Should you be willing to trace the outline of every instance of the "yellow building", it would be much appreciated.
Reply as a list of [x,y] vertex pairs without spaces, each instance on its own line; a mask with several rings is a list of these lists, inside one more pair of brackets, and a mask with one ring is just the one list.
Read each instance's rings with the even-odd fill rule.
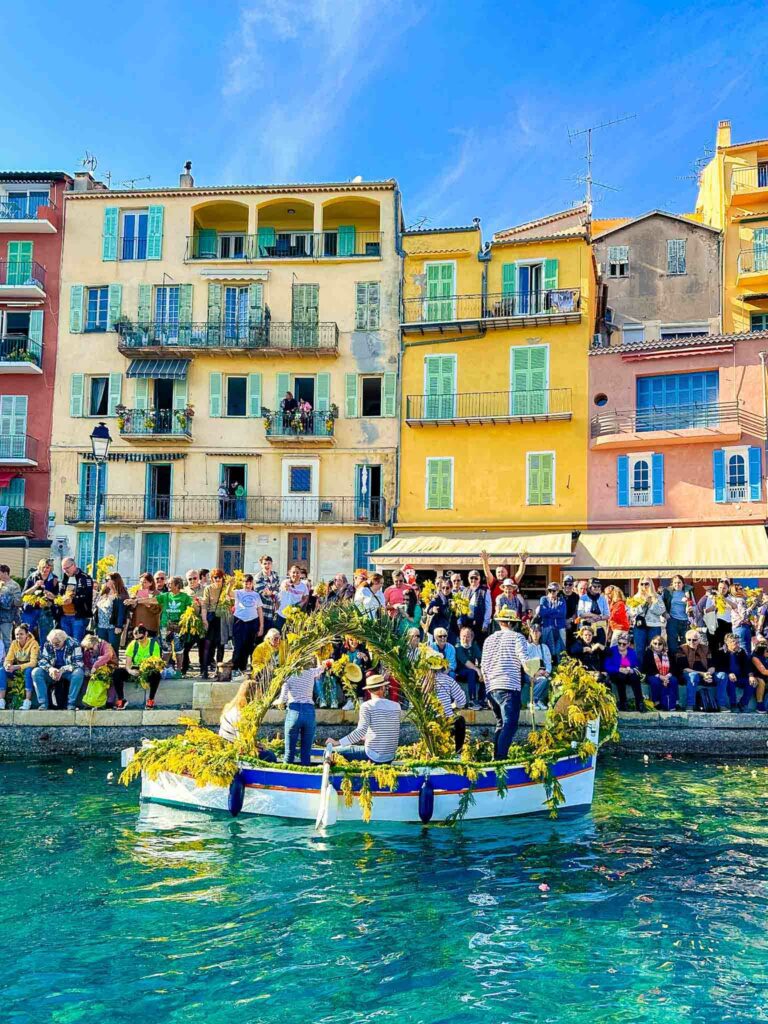
[[540,581],[569,560],[573,531],[585,528],[587,513],[587,358],[594,328],[595,269],[588,240],[586,209],[579,207],[497,233],[489,245],[483,244],[478,223],[471,227],[406,232],[402,240],[405,253],[402,346],[401,466],[395,536],[376,556],[376,563],[388,568],[406,562],[422,568],[444,569],[477,564],[480,550],[486,547],[493,562],[508,562],[525,550],[532,564],[550,567],[539,573]]
[[732,144],[730,121],[720,121],[717,128],[715,154],[701,174],[696,213],[700,214],[704,223],[717,227],[723,232],[723,303],[722,326],[726,334],[768,329],[768,139]]
[[[194,566],[254,569],[261,553],[271,554],[280,573],[293,561],[305,565],[316,580],[365,562],[385,537],[394,494],[398,424],[399,193],[395,181],[279,187],[196,187],[187,168],[178,187],[124,192],[94,188],[72,192],[67,205],[51,475],[54,549],[90,562],[96,481],[88,438],[94,425],[104,419],[114,438],[104,476],[102,518],[105,550],[117,557],[120,573],[133,580],[142,569],[182,571]],[[307,402],[304,412],[292,410],[293,401]]]

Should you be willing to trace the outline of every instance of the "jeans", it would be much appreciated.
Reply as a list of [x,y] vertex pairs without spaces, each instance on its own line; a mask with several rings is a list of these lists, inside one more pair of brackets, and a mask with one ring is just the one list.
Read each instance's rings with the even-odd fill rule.
[[642,662],[645,651],[647,647],[652,639],[661,635],[661,626],[654,627],[644,626],[634,626],[633,630],[634,640],[634,646],[639,662]]
[[315,731],[315,705],[310,703],[290,703],[285,714],[284,730],[285,752],[284,760],[288,763],[295,763],[297,744],[300,751],[300,764],[305,765],[311,764],[311,754]]
[[23,673],[24,679],[24,687],[26,692],[31,692],[33,688],[32,675],[32,668],[28,667],[24,668],[19,666],[10,671],[6,671],[0,664],[0,695],[4,695],[7,689],[8,683],[15,673]]
[[550,681],[548,676],[538,676],[532,681],[530,677],[526,674],[524,678],[527,683],[533,687],[533,701],[537,704],[539,703],[546,704],[548,695]]
[[676,710],[678,697],[678,682],[676,677],[672,676],[667,687],[664,683],[659,675],[649,675],[646,680],[650,689],[651,699],[654,704],[660,705],[660,710],[667,711],[671,711]]
[[456,680],[460,685],[464,691],[468,701],[474,703],[477,699],[477,695],[479,678],[477,673],[471,669],[458,666],[457,669]]
[[62,615],[60,625],[60,627],[69,637],[74,638],[79,645],[85,635],[88,623],[88,619],[79,618],[72,615]]
[[747,654],[751,654],[752,646],[752,632],[748,624],[744,624],[733,628],[733,632],[739,639],[741,646],[743,647]]
[[667,623],[667,635],[668,647],[670,655],[674,655],[680,647],[685,642],[685,634],[690,627],[690,623],[688,619],[683,620],[670,617]]
[[565,650],[565,629],[560,629],[553,627],[545,627],[542,631],[542,643],[549,648],[553,661],[556,661]]
[[329,673],[324,673],[316,679],[313,692],[316,705],[322,708],[328,707],[337,708],[340,704],[340,688],[334,676]]
[[[714,675],[717,686],[717,702],[720,708],[729,706],[733,708],[738,707],[743,710],[749,705],[753,694],[753,689],[750,685],[748,677],[737,677],[736,683],[729,679],[729,673],[719,672]],[[737,685],[743,692],[737,705],[736,692]]]
[[346,760],[361,761],[372,761],[371,760],[366,752],[364,745],[354,745],[347,747],[340,747],[336,748]]
[[686,686],[686,710],[695,710],[696,706],[696,694],[699,686],[714,685],[714,678],[712,685],[706,682],[704,673],[700,671],[689,669],[684,669],[683,672],[684,681]]
[[503,690],[497,689],[487,692],[486,699],[496,719],[496,727],[494,735],[494,758],[499,761],[506,758],[517,728],[521,706],[521,690]]
[[2,638],[6,651],[7,651],[13,638],[13,632],[16,624],[11,620],[6,621],[0,621],[0,638]]
[[[41,708],[49,709],[48,686],[58,685],[51,677],[48,669],[37,666],[32,672],[32,681]],[[71,671],[67,669],[62,673],[60,683],[68,682],[67,706],[70,711],[76,707],[77,700],[84,681],[84,671],[78,668]]]

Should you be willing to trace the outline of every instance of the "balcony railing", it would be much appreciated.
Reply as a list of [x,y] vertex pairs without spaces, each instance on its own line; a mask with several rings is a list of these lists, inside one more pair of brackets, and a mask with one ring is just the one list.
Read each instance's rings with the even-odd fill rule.
[[591,438],[615,434],[624,434],[672,430],[717,428],[724,422],[744,424],[749,429],[758,428],[762,418],[752,416],[735,402],[727,403],[699,403],[677,406],[613,411],[599,414],[591,419]]
[[34,341],[24,335],[0,336],[0,363],[30,363],[39,368],[42,361],[42,346],[40,342]]
[[119,260],[129,261],[136,260],[147,260],[148,237],[144,236],[133,237],[121,236],[118,240],[117,256]]
[[749,498],[749,487],[745,484],[739,485],[726,485],[725,492],[725,498],[727,502],[746,502]]
[[572,412],[572,391],[568,388],[529,391],[508,391],[438,395],[407,395],[406,422],[494,423],[518,419],[570,418]]
[[404,323],[439,323],[466,320],[483,320],[546,316],[552,317],[578,313],[580,306],[580,289],[559,288],[539,291],[482,294],[457,295],[434,298],[417,297],[404,300]]
[[32,260],[23,259],[21,260],[8,260],[0,261],[0,287],[15,287],[24,288],[35,287],[45,290],[46,270],[38,263]]
[[768,249],[764,248],[756,249],[744,249],[739,252],[737,264],[738,274],[743,274],[763,272],[768,272]]
[[5,524],[5,532],[10,533],[26,533],[32,531],[32,513],[30,509],[22,506],[13,506],[8,509]]
[[334,437],[334,420],[329,413],[322,411],[313,411],[306,414],[278,411],[265,415],[266,437],[326,438]]
[[38,440],[29,435],[22,433],[0,434],[0,462],[37,462]]
[[42,199],[28,198],[26,197],[22,199],[7,199],[0,202],[0,220],[36,220],[38,215],[37,212],[40,207],[48,206],[50,202],[49,198]]
[[768,187],[768,162],[761,162],[757,164],[734,168],[731,173],[731,192],[751,191]]
[[118,323],[117,328],[119,336],[118,347],[121,351],[130,352],[146,349],[161,349],[166,350],[189,349],[202,352],[223,350],[252,351],[314,351],[334,353],[338,350],[338,324],[331,322],[308,324],[275,322],[266,317],[263,323],[250,325],[246,323],[220,324],[196,323],[189,324],[149,322],[143,323]]
[[166,436],[191,438],[191,420],[184,410],[126,409],[122,411],[118,410],[118,428],[121,436],[127,437],[146,436]]
[[245,260],[295,258],[350,258],[381,257],[383,232],[358,230],[340,234],[336,229],[319,232],[306,231],[275,232],[274,239],[265,239],[264,235],[253,234],[223,233],[202,230],[187,237],[186,260]]
[[[211,524],[238,522],[271,524],[290,523],[316,523],[384,525],[386,521],[386,504],[383,498],[358,499],[354,497],[262,496],[235,498],[221,498],[213,496],[108,495],[102,498],[100,505],[100,518],[103,523],[140,523],[146,521]],[[65,519],[67,523],[93,522],[95,503],[93,496],[65,495]]]
[[630,494],[630,505],[635,506],[642,506],[652,504],[652,491],[648,488],[643,489],[633,489]]

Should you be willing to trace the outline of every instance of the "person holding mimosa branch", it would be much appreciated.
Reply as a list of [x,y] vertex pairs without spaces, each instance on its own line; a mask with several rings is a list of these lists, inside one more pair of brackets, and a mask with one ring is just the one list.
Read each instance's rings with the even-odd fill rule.
[[637,593],[628,602],[633,629],[634,647],[638,658],[641,662],[644,657],[646,648],[652,639],[662,635],[662,630],[666,617],[666,609],[661,596],[657,594],[652,579],[644,576],[639,583]]

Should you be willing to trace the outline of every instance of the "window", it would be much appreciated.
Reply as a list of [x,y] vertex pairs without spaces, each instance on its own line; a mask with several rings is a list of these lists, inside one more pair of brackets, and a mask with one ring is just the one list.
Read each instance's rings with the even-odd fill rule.
[[424,357],[424,418],[429,420],[448,419],[455,417],[456,394],[457,356],[453,355],[430,355]]
[[645,342],[645,331],[644,324],[625,324],[622,328],[622,344],[638,344]]
[[231,376],[226,378],[226,416],[245,416],[247,413],[247,388],[248,380],[246,376]]
[[311,494],[312,490],[312,466],[299,466],[293,465],[289,467],[289,491],[293,494]]
[[364,417],[380,417],[382,414],[382,377],[361,377],[361,415]]
[[682,275],[686,274],[686,239],[667,239],[667,273],[670,275]]
[[526,463],[527,505],[554,505],[554,472],[555,456],[554,452],[539,452],[537,453],[527,453]]
[[6,506],[12,508],[17,508],[24,507],[25,489],[25,479],[22,477],[16,477],[8,482],[5,486],[0,487],[0,506]]
[[381,534],[354,534],[354,569],[359,568],[368,569],[372,568],[371,554],[381,546]]
[[618,507],[664,505],[664,485],[663,454],[647,452],[629,456],[625,455],[619,456],[617,460],[617,503]]
[[166,533],[145,533],[143,537],[142,550],[142,563],[143,571],[154,573],[158,571],[169,572],[170,554],[170,535]]
[[664,340],[682,337],[692,337],[705,336],[709,333],[708,324],[704,323],[693,324],[687,323],[685,324],[676,324],[662,325],[660,335],[661,339]]
[[[79,531],[77,537],[76,558],[78,566],[83,567],[87,572],[93,564],[93,531]],[[105,533],[99,530],[98,543],[97,561],[104,556],[105,546]]]
[[768,161],[758,161],[757,168],[757,178],[758,188],[764,188],[768,187]]
[[750,327],[751,331],[764,331],[768,330],[768,313],[751,313]]
[[548,411],[548,393],[549,345],[528,345],[526,346],[515,346],[510,349],[510,416],[520,416],[543,415]]
[[88,415],[104,417],[108,415],[109,386],[109,379],[107,376],[89,377],[89,398]]
[[380,282],[358,282],[356,286],[356,305],[355,330],[374,330],[380,327]]
[[651,480],[649,460],[645,458],[639,458],[634,461],[632,468],[632,485],[630,499],[630,504],[635,505],[641,505],[650,504],[651,494]]
[[87,307],[86,332],[107,331],[108,315],[108,287],[91,288],[87,289]]
[[453,262],[434,262],[425,264],[426,278],[426,299],[425,320],[429,322],[439,322],[453,319],[455,315],[454,283],[455,277],[455,266]]
[[180,291],[179,286],[163,286],[155,288],[155,322],[159,324],[178,326],[179,320],[179,305]]
[[226,258],[237,259],[243,258],[244,252],[244,244],[245,236],[241,233],[227,233],[218,235],[219,253],[220,258],[228,259]]
[[148,210],[138,210],[136,211],[125,211],[122,215],[122,226],[120,246],[120,259],[125,260],[145,260],[147,256],[148,222]]
[[32,190],[22,189],[8,192],[4,202],[0,204],[4,210],[5,216],[11,219],[36,219],[38,207],[47,205],[49,201],[49,190]]
[[745,458],[743,454],[737,453],[726,457],[726,492],[728,501],[739,501],[746,500],[747,475]]
[[224,312],[225,336],[227,340],[240,340],[248,338],[249,316],[249,288],[245,286],[240,287],[233,286],[224,288]]
[[758,502],[762,499],[762,449],[758,446],[741,446],[732,448],[716,449],[713,453],[713,467],[715,502],[722,503]]
[[31,321],[29,312],[15,312],[7,311],[3,314],[0,310],[0,336],[4,336],[11,337],[16,336],[29,337]]
[[700,372],[639,377],[636,382],[636,430],[640,432],[654,430],[667,430],[715,426],[719,424],[719,408],[718,404],[719,384],[718,371]]
[[453,458],[426,458],[426,509],[453,509],[453,471],[454,467]]
[[28,396],[0,395],[0,458],[13,460],[26,458],[26,439]]
[[608,276],[612,278],[624,278],[629,276],[629,246],[608,246]]

